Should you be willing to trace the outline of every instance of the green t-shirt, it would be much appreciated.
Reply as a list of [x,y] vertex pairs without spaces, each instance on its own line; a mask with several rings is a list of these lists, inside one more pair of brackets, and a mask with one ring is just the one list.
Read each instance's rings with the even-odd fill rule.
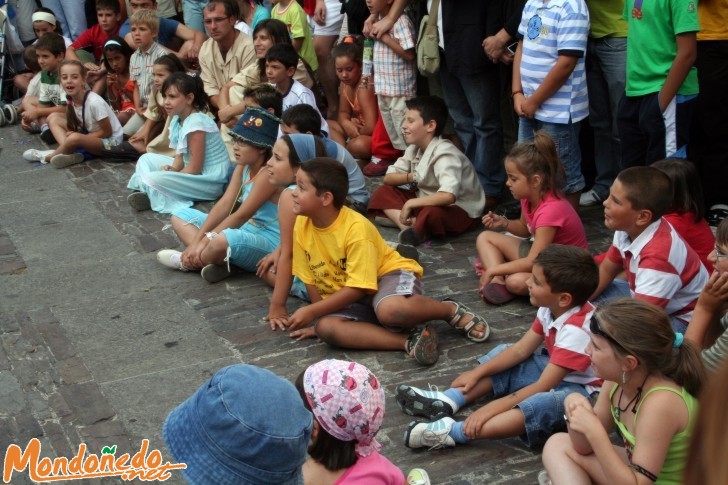
[[271,13],[271,17],[279,20],[286,24],[292,39],[303,38],[302,46],[299,53],[300,57],[304,59],[315,72],[318,68],[318,61],[314,50],[311,32],[307,20],[307,16],[302,7],[298,4],[296,0],[292,0],[290,4],[284,9],[280,9],[280,4],[275,5]]
[[[626,96],[639,96],[659,92],[663,86],[677,53],[676,34],[700,31],[697,13],[697,5],[695,0],[625,0],[623,16],[628,21],[629,31],[627,54],[626,89]],[[697,69],[692,67],[677,94],[692,95],[698,93]]]
[[608,36],[623,37],[627,37],[628,27],[627,21],[623,18],[624,0],[586,0],[589,11],[590,21],[590,30],[589,37],[597,39]]

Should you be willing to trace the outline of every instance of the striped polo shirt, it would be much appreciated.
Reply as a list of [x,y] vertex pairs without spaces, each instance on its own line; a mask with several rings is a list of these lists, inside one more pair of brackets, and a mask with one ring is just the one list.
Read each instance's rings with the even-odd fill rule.
[[139,89],[140,98],[142,106],[147,106],[149,97],[151,93],[153,81],[153,66],[155,61],[160,57],[167,54],[167,51],[156,42],[153,42],[149,49],[143,52],[139,47],[132,55],[129,64],[130,80],[135,82]]
[[580,121],[588,116],[588,104],[585,68],[585,55],[590,25],[588,9],[584,0],[528,0],[524,8],[518,32],[523,41],[520,71],[523,92],[526,97],[532,95],[555,65],[559,54],[578,57],[576,66],[567,80],[558,91],[542,104],[535,113],[535,118],[540,121],[563,124]]
[[625,231],[615,231],[613,243],[606,255],[612,262],[623,265],[632,294],[636,297],[663,308],[671,316],[679,319],[686,324],[690,322],[699,294],[708,281],[708,274],[694,250],[686,243],[666,220],[661,218],[650,225],[632,242]]
[[591,317],[596,308],[591,303],[587,302],[582,306],[572,308],[556,319],[548,308],[540,307],[531,329],[544,338],[544,343],[549,355],[549,362],[572,371],[564,377],[563,381],[584,385],[589,394],[600,389],[603,381],[596,376],[591,366],[591,358],[584,352],[590,340],[589,328]]

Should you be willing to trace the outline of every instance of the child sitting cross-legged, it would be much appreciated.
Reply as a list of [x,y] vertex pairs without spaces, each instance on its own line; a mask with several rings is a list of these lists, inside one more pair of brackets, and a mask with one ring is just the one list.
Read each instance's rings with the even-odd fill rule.
[[485,195],[472,164],[465,155],[449,141],[440,137],[448,115],[447,107],[441,98],[433,96],[422,96],[405,101],[407,110],[402,129],[403,136],[409,146],[402,157],[388,168],[381,187],[375,192],[369,205],[369,212],[374,215],[385,216],[400,229],[399,242],[405,244],[418,245],[429,236],[457,236],[476,226],[485,206]]
[[[587,398],[600,389],[601,380],[594,375],[589,356],[584,352],[590,338],[589,323],[595,307],[587,300],[599,282],[598,268],[587,250],[577,247],[554,244],[543,250],[535,260],[528,284],[531,304],[540,307],[533,325],[516,344],[497,346],[479,361],[479,366],[462,374],[453,381],[450,388],[443,392],[423,390],[402,384],[396,390],[396,401],[406,414],[424,416],[432,422],[412,421],[405,434],[405,445],[411,448],[427,447],[432,449],[453,446],[477,439],[493,439],[519,436],[531,447],[542,445],[550,435],[566,428],[563,418],[564,402],[568,394],[577,393]],[[456,422],[450,417],[460,409],[491,392],[498,398],[475,411],[464,421]],[[547,355],[536,351],[544,343]]]
[[430,325],[417,329],[429,320],[444,320],[467,333],[469,338],[479,341],[485,340],[489,333],[487,322],[463,305],[453,301],[438,301],[424,296],[421,280],[422,268],[413,260],[404,258],[387,244],[373,225],[362,215],[343,205],[347,195],[348,183],[347,171],[339,162],[328,158],[315,158],[302,164],[296,173],[296,187],[292,194],[294,212],[297,216],[293,236],[293,274],[299,277],[306,286],[312,304],[299,308],[286,320],[293,336],[304,338],[317,336],[326,343],[344,348],[387,350],[403,349],[423,365],[433,365],[437,359],[437,335]]

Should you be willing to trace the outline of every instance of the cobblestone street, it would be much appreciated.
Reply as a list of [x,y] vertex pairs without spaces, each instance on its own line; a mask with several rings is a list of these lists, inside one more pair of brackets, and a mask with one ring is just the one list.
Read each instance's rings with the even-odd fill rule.
[[[294,343],[284,332],[272,332],[262,318],[266,313],[272,292],[253,275],[241,273],[212,286],[193,273],[183,273],[160,266],[155,259],[157,249],[180,247],[165,215],[133,211],[126,202],[127,184],[134,165],[93,161],[63,170],[23,161],[22,152],[30,148],[43,148],[40,140],[14,125],[0,129],[2,175],[0,182],[0,445],[4,451],[12,442],[23,448],[32,437],[40,438],[43,457],[74,456],[83,441],[92,453],[100,454],[102,446],[118,445],[118,454],[138,451],[143,438],[150,439],[150,448],[159,448],[166,460],[172,460],[161,439],[161,425],[168,412],[192,393],[217,369],[237,362],[262,366],[293,380],[306,366],[323,358],[353,359],[369,367],[385,385],[388,411],[378,438],[384,445],[382,452],[405,472],[414,467],[427,468],[433,484],[534,484],[541,465],[539,452],[527,449],[518,439],[500,440],[436,451],[414,451],[403,447],[402,437],[409,418],[400,412],[394,400],[394,389],[401,383],[445,388],[460,372],[473,367],[474,359],[499,344],[515,341],[530,325],[536,312],[523,298],[502,307],[487,306],[476,293],[477,279],[472,268],[477,231],[454,240],[427,243],[420,249],[427,295],[437,298],[448,297],[462,301],[485,317],[493,329],[488,342],[474,344],[441,321],[435,324],[441,338],[439,362],[431,368],[423,369],[400,352],[345,351],[312,340]],[[604,250],[612,238],[603,228],[601,207],[581,211],[593,252]],[[30,483],[26,473],[13,473],[12,484]],[[385,239],[396,240],[396,230],[382,229]],[[183,483],[179,471],[167,483]],[[289,299],[289,311],[301,302]],[[458,414],[460,420],[470,412],[470,408]],[[116,483],[116,479],[102,479],[102,483]]]

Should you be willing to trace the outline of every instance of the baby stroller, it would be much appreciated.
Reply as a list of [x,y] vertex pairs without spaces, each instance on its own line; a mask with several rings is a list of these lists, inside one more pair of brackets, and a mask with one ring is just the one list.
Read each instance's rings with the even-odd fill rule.
[[11,59],[8,48],[8,37],[6,33],[10,35],[18,36],[8,19],[8,6],[4,0],[0,0],[0,127],[17,122],[19,118],[15,106],[11,103],[5,103],[5,89],[4,84],[6,72],[6,61]]

